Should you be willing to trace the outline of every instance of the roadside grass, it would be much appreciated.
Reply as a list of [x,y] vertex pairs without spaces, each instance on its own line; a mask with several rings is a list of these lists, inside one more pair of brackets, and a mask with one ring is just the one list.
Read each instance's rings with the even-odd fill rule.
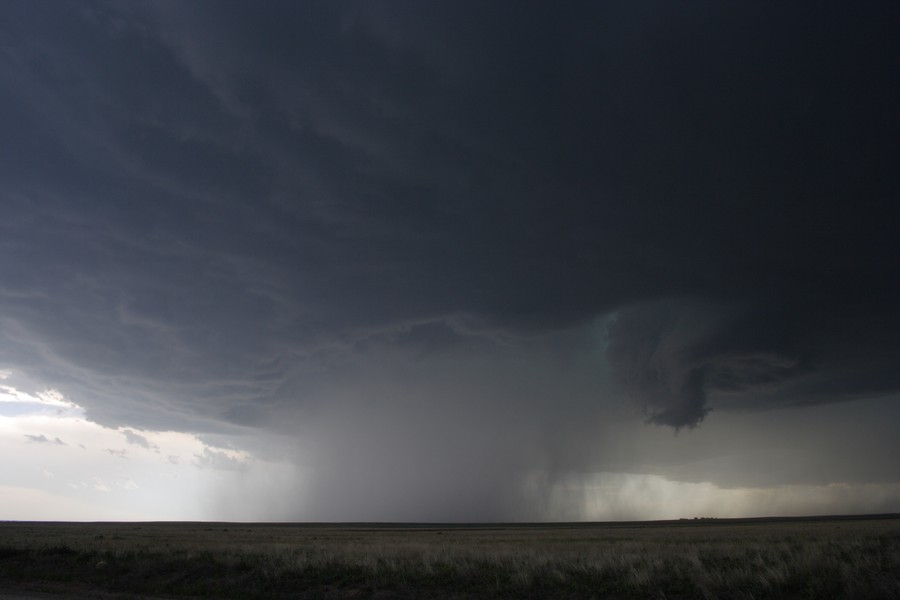
[[57,588],[69,585],[127,594],[205,598],[715,598],[742,600],[765,598],[831,598],[900,599],[900,519],[880,520],[723,524],[600,525],[465,527],[407,527],[173,523],[0,523],[0,583],[37,589],[44,584]]

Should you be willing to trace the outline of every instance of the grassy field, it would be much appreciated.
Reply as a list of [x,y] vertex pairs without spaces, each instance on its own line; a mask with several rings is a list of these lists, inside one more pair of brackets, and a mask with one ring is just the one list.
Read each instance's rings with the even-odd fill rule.
[[900,599],[900,518],[805,520],[713,520],[636,523],[483,526],[336,525],[200,523],[0,523],[0,589],[69,590],[169,597],[218,598],[839,598]]

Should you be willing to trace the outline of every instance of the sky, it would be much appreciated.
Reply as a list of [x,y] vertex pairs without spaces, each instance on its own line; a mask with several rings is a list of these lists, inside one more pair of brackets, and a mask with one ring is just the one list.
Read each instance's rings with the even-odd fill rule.
[[643,1],[453,1],[6,0],[0,11],[0,520],[477,521],[577,521],[900,512],[900,43],[900,3],[858,2]]

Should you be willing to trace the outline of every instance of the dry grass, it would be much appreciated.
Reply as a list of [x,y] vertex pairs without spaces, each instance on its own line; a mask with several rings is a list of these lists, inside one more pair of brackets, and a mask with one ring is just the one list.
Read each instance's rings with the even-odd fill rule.
[[69,584],[119,592],[179,596],[248,598],[441,597],[530,598],[856,598],[900,599],[900,519],[864,520],[751,522],[678,522],[661,524],[470,527],[398,527],[234,524],[62,524],[0,523],[0,582],[32,586]]

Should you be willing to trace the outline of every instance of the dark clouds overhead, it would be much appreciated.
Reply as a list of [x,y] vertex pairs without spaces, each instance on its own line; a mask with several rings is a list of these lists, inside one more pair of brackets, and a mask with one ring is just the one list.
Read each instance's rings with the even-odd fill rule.
[[[514,376],[484,377],[483,404],[518,398],[536,424],[564,413],[592,416],[624,393],[646,408],[649,421],[678,428],[698,425],[711,408],[750,410],[887,396],[900,392],[900,184],[898,172],[900,9],[891,2],[768,5],[748,2],[571,2],[561,6],[540,2],[272,2],[4,2],[0,8],[0,204],[0,361],[40,384],[58,386],[101,423],[163,429],[292,428],[281,416],[316,409],[339,392],[368,398],[375,372],[397,375],[396,386],[425,405],[454,402],[442,378],[462,355],[514,363],[524,355],[551,367],[523,366],[557,384],[578,359],[580,389],[567,388],[568,400],[517,388]],[[589,347],[563,337],[613,314],[607,331]]]

